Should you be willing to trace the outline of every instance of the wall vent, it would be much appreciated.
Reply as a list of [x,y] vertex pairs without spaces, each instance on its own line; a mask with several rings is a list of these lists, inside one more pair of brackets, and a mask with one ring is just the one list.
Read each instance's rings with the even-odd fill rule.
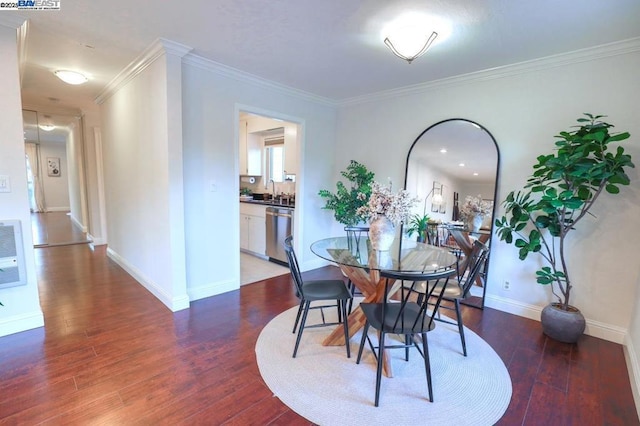
[[25,285],[27,284],[22,236],[20,225],[20,221],[16,220],[0,221],[0,289],[4,288]]

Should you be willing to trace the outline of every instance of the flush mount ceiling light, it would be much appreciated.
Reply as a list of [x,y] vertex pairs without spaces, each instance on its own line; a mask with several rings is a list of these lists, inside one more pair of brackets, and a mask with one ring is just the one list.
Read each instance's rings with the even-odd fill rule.
[[49,132],[55,129],[55,126],[51,124],[43,124],[39,125],[39,127],[41,130]]
[[410,63],[426,52],[436,39],[440,42],[449,36],[450,32],[450,25],[443,20],[433,17],[416,13],[410,13],[399,17],[384,28],[383,33],[383,40],[386,46],[398,57]]
[[67,70],[57,70],[53,73],[63,81],[69,84],[76,85],[82,84],[88,81],[88,78],[83,74],[78,72]]
[[438,35],[434,30],[431,34],[426,34],[422,28],[412,27],[396,30],[396,32],[387,36],[384,40],[385,45],[398,57],[405,60],[410,64],[417,58],[426,52]]

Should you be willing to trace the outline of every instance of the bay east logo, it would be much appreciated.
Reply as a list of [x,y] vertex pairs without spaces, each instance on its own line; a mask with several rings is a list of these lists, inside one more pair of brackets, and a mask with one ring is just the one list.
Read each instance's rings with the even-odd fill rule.
[[0,1],[0,10],[60,10],[60,0],[18,0],[16,1],[12,1],[4,2]]

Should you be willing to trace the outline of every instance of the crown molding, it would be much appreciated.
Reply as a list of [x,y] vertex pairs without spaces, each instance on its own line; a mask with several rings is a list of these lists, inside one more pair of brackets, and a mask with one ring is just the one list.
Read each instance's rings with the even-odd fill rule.
[[12,29],[17,29],[28,19],[21,16],[10,12],[3,12],[0,15],[0,25]]
[[184,57],[183,63],[208,71],[220,76],[256,86],[263,89],[271,90],[307,101],[332,107],[337,107],[336,101],[328,98],[317,95],[275,82],[222,64],[202,57],[192,53],[190,53]]
[[475,72],[428,82],[403,87],[338,101],[337,105],[341,107],[386,100],[403,96],[412,95],[431,90],[471,83],[505,78],[573,64],[581,63],[616,56],[623,55],[640,51],[640,37],[583,49],[575,51],[517,63]]
[[157,59],[165,54],[183,57],[193,49],[191,47],[165,39],[157,39],[135,59],[108,83],[95,99],[96,104],[101,104],[104,102],[116,92],[132,80],[149,66]]

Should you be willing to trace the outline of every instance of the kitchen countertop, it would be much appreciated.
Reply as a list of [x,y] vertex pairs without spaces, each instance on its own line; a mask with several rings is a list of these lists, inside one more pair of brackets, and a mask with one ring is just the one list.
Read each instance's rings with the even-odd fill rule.
[[240,200],[241,203],[255,204],[267,206],[272,207],[279,207],[283,208],[294,209],[296,205],[284,204],[278,203],[277,201],[269,200]]

